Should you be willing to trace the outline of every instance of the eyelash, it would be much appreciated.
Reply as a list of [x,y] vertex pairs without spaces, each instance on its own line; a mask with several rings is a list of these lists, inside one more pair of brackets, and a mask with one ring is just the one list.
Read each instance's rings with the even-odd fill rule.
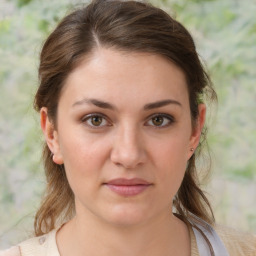
[[[110,126],[111,126],[111,124],[108,120],[108,119],[105,115],[98,113],[94,113],[87,115],[82,118],[82,123],[84,123],[91,128],[95,129],[99,129],[103,127]],[[103,119],[104,120],[106,120],[104,121],[110,124],[101,125],[97,126],[90,124],[88,124],[88,121],[92,121],[93,116],[94,117],[99,117]]]
[[175,122],[175,121],[174,117],[168,114],[160,113],[156,113],[158,114],[155,114],[151,116],[150,117],[149,121],[147,121],[147,123],[151,121],[152,123],[153,118],[159,117],[163,118],[164,121],[162,122],[166,122],[166,121],[168,122],[164,125],[156,126],[158,125],[146,125],[148,126],[152,126],[157,129],[165,128],[168,127]]
[[[108,119],[105,115],[98,113],[93,113],[88,115],[87,115],[82,118],[82,123],[84,123],[91,128],[96,129],[98,129],[103,128],[107,126],[112,126],[111,122]],[[174,117],[170,115],[162,113],[158,113],[149,117],[148,121],[146,123],[146,126],[152,126],[156,129],[166,128],[167,127],[174,123],[175,121]],[[89,121],[91,122],[93,117],[101,118],[103,118],[102,119],[104,123],[106,122],[107,124],[101,124],[98,126],[92,124],[88,124],[88,120]],[[152,124],[147,124],[147,123],[152,122],[153,118],[157,118],[158,117],[163,118],[163,123],[166,123],[163,125],[159,125],[159,126]]]

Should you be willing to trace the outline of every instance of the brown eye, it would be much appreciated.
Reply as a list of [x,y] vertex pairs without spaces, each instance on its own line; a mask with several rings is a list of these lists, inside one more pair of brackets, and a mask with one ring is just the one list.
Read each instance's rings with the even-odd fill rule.
[[88,127],[95,128],[102,128],[108,126],[110,126],[111,125],[104,116],[103,116],[99,114],[90,114],[86,116],[82,119],[82,122],[86,124]]
[[161,126],[163,124],[164,118],[161,116],[157,116],[152,118],[152,123],[156,126]]
[[156,114],[152,116],[151,116],[149,120],[146,122],[146,126],[152,126],[156,128],[164,128],[170,126],[171,124],[175,122],[175,120],[173,116],[166,114]]
[[100,126],[102,124],[103,118],[100,116],[95,116],[91,117],[91,124],[94,126]]

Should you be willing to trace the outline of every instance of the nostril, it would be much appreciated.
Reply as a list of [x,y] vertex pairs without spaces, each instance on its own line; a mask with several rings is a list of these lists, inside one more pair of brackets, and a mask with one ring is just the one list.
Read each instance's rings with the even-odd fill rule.
[[129,128],[124,130],[120,129],[117,137],[114,139],[112,148],[111,153],[111,160],[115,165],[124,167],[124,168],[128,169],[132,169],[144,163],[146,159],[145,155],[145,150],[143,146],[142,139],[139,135],[137,130]]
[[129,156],[131,157],[128,157],[116,156],[111,158],[112,162],[119,167],[122,167],[126,169],[133,169],[137,167],[138,166],[143,164],[143,161],[141,157],[140,156],[135,158],[136,157]]

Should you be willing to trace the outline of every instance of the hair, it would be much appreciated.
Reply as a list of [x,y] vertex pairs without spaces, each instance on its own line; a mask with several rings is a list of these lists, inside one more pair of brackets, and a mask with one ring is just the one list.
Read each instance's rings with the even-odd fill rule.
[[[96,49],[100,47],[109,48],[129,52],[143,52],[162,56],[176,65],[184,72],[188,87],[192,126],[196,125],[198,114],[198,105],[207,94],[209,100],[217,99],[210,79],[199,58],[193,39],[185,27],[162,10],[147,3],[139,1],[105,0],[94,0],[88,5],[74,11],[63,19],[49,36],[43,46],[40,57],[39,76],[40,84],[35,97],[34,105],[37,112],[43,107],[47,108],[49,117],[55,126],[57,122],[57,108],[62,89],[69,74],[88,56]],[[35,218],[34,227],[36,236],[49,232],[61,223],[72,218],[75,213],[74,196],[67,179],[64,165],[57,165],[52,160],[52,155],[46,143],[43,150],[43,158],[47,183],[45,194]],[[189,160],[183,181],[174,199],[174,205],[177,216],[187,223],[194,215],[211,224],[214,222],[214,216],[209,202],[201,189],[195,162],[201,153],[201,149],[206,140],[206,130],[203,131],[198,148]]]

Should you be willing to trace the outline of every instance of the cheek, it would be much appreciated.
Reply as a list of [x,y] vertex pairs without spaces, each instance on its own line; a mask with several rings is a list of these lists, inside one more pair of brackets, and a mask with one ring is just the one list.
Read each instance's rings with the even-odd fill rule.
[[64,164],[68,179],[71,187],[80,187],[82,182],[82,187],[87,188],[100,184],[102,175],[102,170],[105,162],[108,157],[109,151],[109,142],[105,139],[97,139],[93,136],[79,136],[77,132],[77,136],[70,137],[66,136],[63,139],[61,145],[61,152],[64,160]]
[[76,166],[76,165],[80,166],[93,165],[101,162],[101,160],[105,157],[109,150],[109,140],[106,138],[91,134],[87,134],[80,131],[75,131],[72,133],[62,135],[60,146],[61,153],[65,162]]
[[161,183],[163,192],[174,196],[177,192],[180,186],[184,176],[186,170],[187,160],[187,152],[188,140],[183,140],[176,136],[169,140],[164,143],[160,144],[154,149],[155,153],[155,161],[157,165],[156,172],[156,176],[158,180],[158,183]]
[[160,161],[163,165],[168,166],[172,169],[174,168],[178,168],[179,165],[184,166],[184,163],[186,166],[189,143],[189,138],[190,137],[185,134],[175,134],[173,135],[168,137],[161,143],[155,143],[154,152],[155,158],[161,159]]

